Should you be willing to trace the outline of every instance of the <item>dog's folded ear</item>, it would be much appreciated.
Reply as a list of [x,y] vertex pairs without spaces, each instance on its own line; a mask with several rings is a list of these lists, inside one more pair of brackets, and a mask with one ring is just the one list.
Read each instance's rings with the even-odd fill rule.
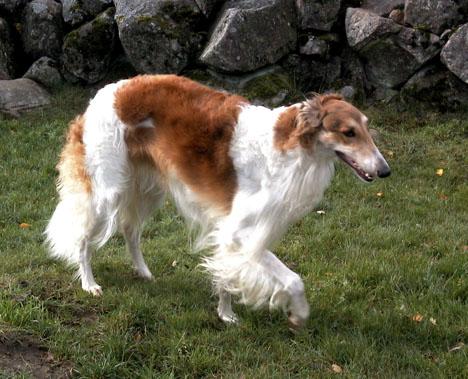
[[313,148],[316,134],[320,129],[323,120],[326,115],[326,110],[325,103],[331,100],[342,100],[341,96],[337,94],[333,94],[321,95],[315,94],[312,98],[300,104],[289,107],[280,115],[275,126],[275,144],[277,148],[284,151],[294,147],[299,144],[305,149],[311,150]]
[[320,127],[323,117],[323,108],[319,96],[315,96],[314,98],[308,100],[301,104],[301,108],[296,121],[296,126],[299,131],[304,130],[304,132],[307,130],[311,131],[311,129]]
[[323,95],[314,94],[312,98],[308,100],[301,104],[300,111],[297,120],[297,126],[299,129],[303,128],[305,132],[309,132],[315,128],[319,128],[322,124],[323,119],[326,114],[325,104],[331,100],[342,100],[343,98],[341,95],[333,93],[329,94]]
[[313,98],[308,100],[301,104],[301,107],[296,118],[296,133],[302,147],[306,149],[310,149],[313,147],[315,136],[322,124],[322,121],[325,114],[321,100],[321,96],[314,96]]

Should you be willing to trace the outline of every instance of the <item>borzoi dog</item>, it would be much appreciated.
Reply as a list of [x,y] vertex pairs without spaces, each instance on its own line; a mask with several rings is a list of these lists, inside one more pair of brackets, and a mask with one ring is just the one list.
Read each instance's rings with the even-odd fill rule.
[[71,123],[58,166],[58,191],[61,199],[45,231],[52,255],[78,266],[83,290],[99,296],[103,291],[94,278],[90,263],[93,248],[102,247],[118,229],[122,232],[137,273],[144,278],[153,278],[140,250],[140,238],[143,222],[162,202],[167,192],[171,195],[181,214],[192,224],[198,225],[200,233],[196,246],[206,252],[202,265],[212,276],[215,289],[219,297],[218,314],[221,320],[232,324],[238,320],[231,306],[231,295],[238,296],[241,302],[257,307],[268,303],[271,308],[280,308],[288,313],[290,326],[297,329],[308,319],[309,308],[301,278],[287,267],[268,248],[285,233],[288,225],[304,216],[320,201],[334,174],[334,159],[339,157],[365,182],[390,175],[389,166],[373,142],[367,127],[367,117],[337,94],[318,95],[306,101],[289,106],[272,109],[250,104],[242,97],[214,90],[185,78],[172,75],[144,75],[105,86],[91,101],[86,111]]

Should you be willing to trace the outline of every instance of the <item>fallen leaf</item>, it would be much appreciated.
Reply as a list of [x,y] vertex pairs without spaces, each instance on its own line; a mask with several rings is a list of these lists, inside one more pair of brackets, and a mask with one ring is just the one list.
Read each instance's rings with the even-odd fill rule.
[[448,200],[448,196],[444,194],[439,194],[439,196],[438,196],[440,200]]
[[431,317],[429,320],[433,325],[436,325],[436,319],[435,319]]
[[178,262],[175,260],[172,262],[172,267],[176,267]]
[[464,343],[462,342],[457,343],[454,347],[453,347],[449,349],[449,352],[451,352],[455,351],[460,350],[464,347]]
[[384,193],[382,192],[377,192],[376,195],[378,197],[383,197],[384,195]]
[[324,215],[326,212],[323,210],[317,210],[316,213],[320,215]]
[[388,152],[387,150],[387,155],[391,158],[395,157],[394,156],[394,152],[389,150]]
[[332,364],[331,368],[333,372],[338,373],[342,373],[343,371],[342,367],[337,364],[333,363],[335,364]]
[[138,343],[142,340],[142,336],[141,333],[137,332],[134,336],[134,340],[137,344]]
[[20,228],[25,229],[31,227],[31,224],[25,223],[20,223],[19,226]]
[[439,176],[443,176],[444,172],[444,169],[442,168],[438,168],[436,171],[436,175]]
[[420,322],[423,320],[424,316],[420,315],[422,314],[416,313],[412,318],[413,321]]

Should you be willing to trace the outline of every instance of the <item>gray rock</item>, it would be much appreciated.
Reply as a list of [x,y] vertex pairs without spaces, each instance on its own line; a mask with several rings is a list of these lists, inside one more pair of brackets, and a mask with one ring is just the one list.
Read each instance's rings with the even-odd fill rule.
[[224,0],[194,0],[196,4],[197,4],[201,11],[205,16],[205,17],[210,18],[218,6],[225,2]]
[[364,66],[356,52],[355,52],[349,48],[345,48],[341,55],[342,60],[341,75],[342,86],[351,86],[355,89],[356,93],[354,97],[357,100],[361,102],[365,102],[367,91],[369,88],[367,77],[365,71]]
[[414,101],[423,102],[430,105],[439,110],[444,110],[448,109],[452,110],[463,109],[468,109],[468,85],[461,81],[454,75],[442,67],[435,65],[430,65],[423,68],[408,80],[401,90],[401,96],[406,101]]
[[24,77],[35,81],[43,85],[48,88],[53,88],[59,86],[64,82],[59,71],[58,67],[58,63],[54,60],[48,57],[41,57],[31,65],[31,66],[23,76]]
[[424,32],[410,28],[402,27],[398,34],[395,37],[394,41],[400,48],[408,52],[413,56],[417,63],[421,65],[427,62],[436,56],[441,51],[441,42],[439,37],[435,34]]
[[26,4],[28,0],[0,0],[0,13],[5,13],[14,14],[21,10],[22,7]]
[[390,14],[391,11],[395,9],[402,9],[405,4],[405,0],[363,0],[361,6],[361,8],[372,12],[376,14],[381,16]]
[[24,11],[24,16],[23,23],[24,27],[21,34],[25,53],[34,59],[44,56],[58,58],[61,52],[62,38],[62,9],[61,4],[52,0],[34,0],[27,4]]
[[315,36],[309,36],[308,40],[305,45],[301,46],[300,49],[300,53],[304,55],[313,55],[322,57],[326,57],[329,50],[329,47],[327,42]]
[[416,28],[433,32],[433,33],[438,34],[442,33],[445,29],[455,26],[463,21],[462,8],[467,7],[467,0],[406,0],[405,7],[405,22]]
[[443,48],[441,54],[441,60],[445,65],[446,67],[463,81],[468,84],[468,23],[461,26],[449,39]]
[[20,78],[21,79],[9,80],[0,80],[0,112],[9,113],[13,114],[20,111],[24,111],[44,106],[50,103],[50,96],[42,87],[30,79]]
[[64,39],[62,60],[63,60],[64,69],[76,77],[89,83],[94,83],[102,79],[105,75],[109,66],[111,57],[116,41],[116,29],[114,19],[115,8],[109,8],[94,19],[68,34]]
[[346,99],[350,101],[354,100],[355,97],[357,92],[356,93],[356,89],[352,86],[351,86],[347,85],[349,86],[344,86],[344,87],[340,89],[339,93]]
[[107,8],[112,5],[112,0],[62,0],[62,12],[64,21],[70,25],[75,26],[92,19]]
[[295,47],[296,40],[295,17],[292,0],[245,0],[229,3],[224,9],[209,40],[200,58],[201,62],[220,70],[230,72],[242,72],[251,71],[276,62]]
[[4,19],[0,18],[0,80],[9,79],[14,76],[14,62],[13,58],[14,54],[14,50],[13,41],[12,41],[8,23]]
[[404,27],[390,20],[361,9],[348,8],[345,25],[349,45],[365,60],[365,68],[368,79],[378,87],[394,88],[402,84],[424,64],[437,55],[440,50],[441,45],[439,37],[433,34]]
[[345,24],[347,40],[348,40],[349,46],[357,50],[381,38],[398,32],[401,30],[401,26],[390,20],[379,16],[371,12],[358,8],[348,8],[346,14]]
[[399,92],[400,91],[385,87],[379,87],[374,89],[374,91],[370,97],[371,100],[370,103],[374,103],[375,101],[385,103],[389,103],[398,98]]
[[342,1],[340,0],[324,0],[320,1],[314,0],[297,0],[297,4],[299,24],[302,29],[315,29],[329,32],[337,20]]
[[280,105],[289,97],[293,94],[294,90],[293,82],[289,76],[288,73],[278,66],[272,66],[258,70],[251,74],[242,77],[238,86],[235,91],[249,99],[252,103],[272,107],[276,107]]
[[206,70],[193,70],[186,73],[187,76],[193,79],[212,87],[219,89],[237,93],[249,99],[252,103],[275,107],[283,103],[288,99],[295,95],[295,87],[291,78],[286,71],[279,66],[273,65],[255,71],[247,74],[237,75],[216,72],[210,69]]
[[115,0],[116,8],[116,19],[119,32],[120,40],[128,58],[137,71],[148,73],[178,73],[186,67],[192,55],[199,50],[203,36],[199,29],[201,24],[205,19],[199,8],[193,0]]
[[303,56],[295,54],[290,54],[281,64],[293,79],[294,77],[296,85],[300,91],[307,92],[313,91],[318,92],[322,92],[327,89],[339,87],[341,85],[340,80],[342,63],[340,57],[333,57],[327,61],[320,60],[313,57]]

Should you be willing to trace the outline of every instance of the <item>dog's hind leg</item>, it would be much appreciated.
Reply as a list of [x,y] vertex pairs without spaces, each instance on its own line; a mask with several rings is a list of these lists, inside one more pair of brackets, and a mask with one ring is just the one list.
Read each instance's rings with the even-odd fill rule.
[[79,260],[79,269],[78,273],[81,279],[82,289],[96,296],[102,295],[102,288],[95,281],[91,266],[91,261],[92,251],[87,240],[83,239],[80,245]]
[[146,264],[142,253],[140,247],[141,227],[136,225],[130,225],[128,224],[122,227],[122,232],[124,236],[126,243],[127,249],[132,259],[133,265],[139,277],[150,280],[154,277]]
[[132,259],[133,265],[138,275],[142,278],[150,280],[154,277],[146,264],[140,248],[140,242],[143,223],[148,216],[157,208],[161,206],[164,198],[164,193],[159,187],[155,186],[149,191],[141,191],[141,188],[134,191],[132,199],[128,203],[126,207],[122,212],[120,216],[120,222],[121,230],[126,242],[127,250]]

